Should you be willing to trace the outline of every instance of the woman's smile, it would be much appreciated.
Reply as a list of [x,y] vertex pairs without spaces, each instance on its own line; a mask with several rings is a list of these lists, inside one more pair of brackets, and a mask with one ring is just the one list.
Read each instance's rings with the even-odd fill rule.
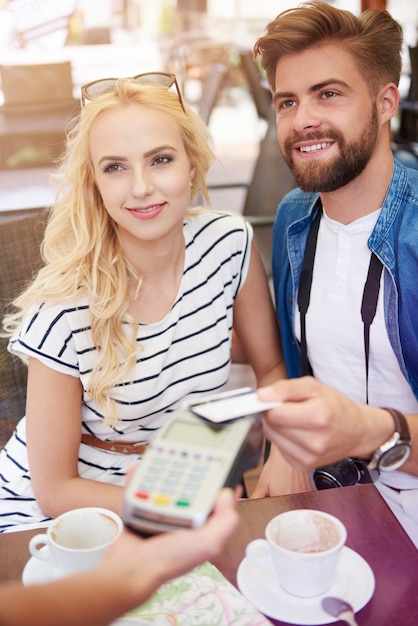
[[152,219],[156,217],[161,214],[167,204],[164,202],[162,203],[154,204],[144,207],[137,207],[127,208],[128,211],[138,219]]

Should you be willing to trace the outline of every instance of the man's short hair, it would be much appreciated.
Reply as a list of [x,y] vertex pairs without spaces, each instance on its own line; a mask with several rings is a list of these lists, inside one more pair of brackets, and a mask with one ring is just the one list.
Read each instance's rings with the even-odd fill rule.
[[283,55],[300,52],[321,45],[330,43],[339,45],[352,55],[362,76],[367,83],[372,94],[376,95],[380,88],[390,82],[399,85],[402,63],[401,53],[402,45],[402,28],[387,11],[370,9],[357,16],[349,11],[338,9],[325,2],[307,2],[297,7],[284,11],[267,25],[266,33],[257,40],[254,47],[254,55],[260,58],[261,64],[265,71],[271,90],[275,92],[275,75],[277,63]]

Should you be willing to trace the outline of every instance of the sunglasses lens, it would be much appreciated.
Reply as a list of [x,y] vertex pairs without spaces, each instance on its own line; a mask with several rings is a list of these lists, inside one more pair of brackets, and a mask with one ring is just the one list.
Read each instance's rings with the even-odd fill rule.
[[108,93],[113,91],[115,86],[115,79],[102,79],[87,85],[83,89],[83,94],[86,99],[90,100],[103,94]]
[[157,84],[164,86],[164,87],[169,88],[174,84],[174,76],[169,74],[159,73],[149,73],[147,74],[143,74],[134,78],[134,81],[140,83],[144,84],[148,83]]

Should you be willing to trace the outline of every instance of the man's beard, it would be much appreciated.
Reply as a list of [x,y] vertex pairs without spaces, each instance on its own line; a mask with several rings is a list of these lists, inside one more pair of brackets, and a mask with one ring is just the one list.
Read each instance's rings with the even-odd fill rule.
[[[359,176],[369,162],[377,141],[378,129],[378,118],[376,109],[373,105],[370,117],[364,125],[357,140],[348,143],[340,132],[334,129],[309,133],[288,138],[282,152],[283,158],[289,167],[297,185],[305,192],[332,192],[346,185]],[[338,143],[339,153],[333,160],[315,161],[311,160],[304,163],[295,164],[293,146],[296,142],[305,141],[314,141],[319,143],[331,139]]]

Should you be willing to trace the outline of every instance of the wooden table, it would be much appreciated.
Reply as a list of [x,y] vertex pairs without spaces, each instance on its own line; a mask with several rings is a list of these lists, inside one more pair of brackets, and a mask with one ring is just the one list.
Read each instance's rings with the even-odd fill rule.
[[[347,546],[355,550],[365,558],[373,569],[376,581],[375,593],[370,601],[356,616],[360,626],[416,626],[418,622],[418,552],[372,484],[303,494],[298,494],[267,499],[242,501],[238,505],[241,521],[240,527],[228,544],[222,555],[212,561],[232,583],[236,585],[236,571],[245,553],[245,546],[253,539],[262,537],[267,522],[280,512],[296,508],[313,508],[326,511],[339,517],[347,527],[348,533]],[[28,539],[39,531],[31,530],[0,535],[0,580],[20,578],[24,565],[29,560]],[[271,620],[273,624],[283,626],[283,622]]]

